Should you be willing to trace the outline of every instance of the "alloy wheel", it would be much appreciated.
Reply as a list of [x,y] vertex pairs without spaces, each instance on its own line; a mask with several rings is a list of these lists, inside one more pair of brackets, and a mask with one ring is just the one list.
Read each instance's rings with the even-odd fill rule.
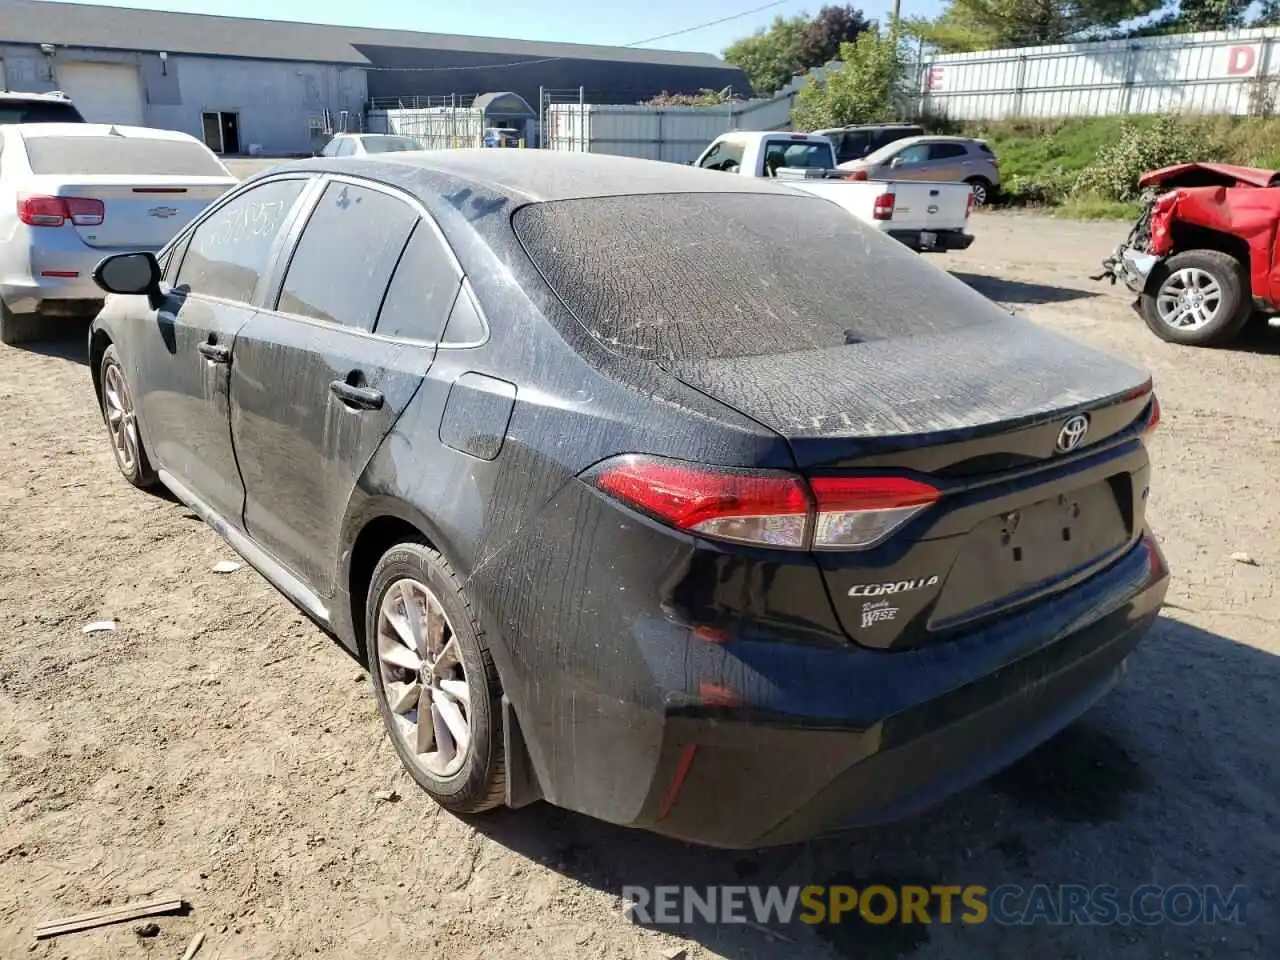
[[406,750],[426,771],[438,778],[449,778],[458,772],[465,762],[472,740],[470,694],[460,646],[441,604],[429,588],[417,580],[406,578],[394,582],[386,591],[379,606],[376,643],[377,665],[392,719],[392,731]]
[[138,462],[138,434],[133,402],[119,365],[110,362],[106,367],[103,390],[106,418],[116,457],[121,470],[127,475],[133,475]]
[[988,193],[986,185],[980,182],[972,184],[972,191],[975,205],[980,206],[986,205],[988,198]]
[[1178,270],[1170,275],[1161,286],[1156,297],[1156,310],[1161,321],[1171,328],[1186,331],[1199,330],[1215,320],[1222,306],[1223,292],[1220,282],[1208,271],[1194,267],[1186,267]]

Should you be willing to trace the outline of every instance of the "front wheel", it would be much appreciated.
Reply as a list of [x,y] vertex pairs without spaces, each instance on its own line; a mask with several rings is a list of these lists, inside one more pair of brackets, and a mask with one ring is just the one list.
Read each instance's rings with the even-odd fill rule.
[[1215,250],[1190,250],[1175,255],[1156,267],[1140,300],[1141,313],[1149,329],[1164,341],[1193,346],[1212,346],[1224,344],[1236,336],[1252,313],[1249,282],[1244,264],[1230,254]]
[[99,371],[100,394],[99,401],[109,433],[117,465],[122,475],[134,486],[144,489],[157,484],[158,477],[151,464],[139,432],[134,401],[114,344],[107,346],[101,359]]

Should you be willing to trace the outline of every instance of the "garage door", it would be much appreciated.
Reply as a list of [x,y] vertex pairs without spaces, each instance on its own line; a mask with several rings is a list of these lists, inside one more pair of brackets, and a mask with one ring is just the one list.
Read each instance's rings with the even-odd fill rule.
[[114,64],[86,63],[62,63],[57,66],[58,85],[71,99],[88,122],[115,123],[125,125],[144,125],[143,95],[139,73],[137,67]]

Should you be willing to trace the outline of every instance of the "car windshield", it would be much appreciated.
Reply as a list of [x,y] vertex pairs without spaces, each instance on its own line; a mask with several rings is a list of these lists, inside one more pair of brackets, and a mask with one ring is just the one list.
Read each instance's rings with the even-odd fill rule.
[[66,102],[46,101],[7,101],[0,101],[0,124],[57,123],[74,123],[83,122],[83,118],[72,104]]
[[987,301],[942,272],[921,263],[920,258],[898,242],[867,227],[831,201],[795,194],[671,194],[595,198],[531,204],[515,212],[512,225],[537,268],[583,326],[602,344],[626,355],[666,362],[766,355],[828,348],[867,340],[917,336],[983,322],[991,317]]
[[192,141],[103,135],[99,136],[47,136],[25,137],[25,144],[32,172],[38,174],[82,175],[197,176],[224,177],[229,175],[225,167],[204,146]]
[[410,137],[391,136],[363,137],[362,141],[366,154],[376,154],[394,152],[419,151],[423,149],[422,144]]

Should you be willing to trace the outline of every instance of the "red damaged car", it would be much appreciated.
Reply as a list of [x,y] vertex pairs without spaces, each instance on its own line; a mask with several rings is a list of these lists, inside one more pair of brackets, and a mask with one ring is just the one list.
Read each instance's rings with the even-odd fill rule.
[[1280,299],[1280,249],[1277,245],[1277,227],[1280,222],[1280,172],[1221,164],[1189,163],[1149,172],[1139,182],[1148,192],[1143,212],[1124,243],[1104,263],[1103,277],[1122,281],[1140,297],[1136,305],[1150,329],[1165,341],[1198,346],[1222,345],[1235,337],[1256,312],[1272,314],[1271,324],[1280,325],[1275,316]]

